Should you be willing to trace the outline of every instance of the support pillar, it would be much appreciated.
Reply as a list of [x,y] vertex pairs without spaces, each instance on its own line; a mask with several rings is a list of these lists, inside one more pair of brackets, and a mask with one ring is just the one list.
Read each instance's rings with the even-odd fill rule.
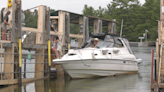
[[58,36],[61,42],[63,53],[64,55],[65,51],[65,44],[66,46],[65,41],[65,35],[66,37],[65,32],[66,34],[65,25],[65,17],[66,13],[62,11],[59,11],[59,15],[58,13],[59,17],[58,24],[58,32],[63,34],[63,36],[59,35]]
[[[45,50],[44,45],[42,49],[36,49],[35,55],[36,54],[35,58],[35,62],[38,63],[44,63],[44,61],[45,57],[44,59],[45,55],[44,57]],[[44,64],[35,64],[35,71],[44,71]],[[35,74],[35,78],[43,78],[44,76],[44,72],[36,72]],[[42,55],[37,55],[37,54],[41,54]]]
[[42,33],[37,33],[36,36],[36,44],[45,44],[45,33],[46,35],[45,30],[45,13],[46,15],[45,11],[46,7],[44,6],[39,6],[38,13],[38,29],[42,31]]
[[70,13],[67,12],[66,15],[66,36],[65,40],[67,44],[68,48],[69,50],[70,48],[70,34],[69,36],[70,32]]
[[99,19],[94,19],[94,32],[92,33],[96,34],[94,33],[99,33]]
[[114,24],[112,22],[108,22],[108,29],[109,33],[108,31],[109,34],[113,34],[113,29],[112,26],[113,28],[112,24]]
[[102,33],[102,22],[104,21],[100,20],[99,21],[99,33]]
[[[13,53],[13,54],[5,54],[4,57],[4,63],[11,63],[11,64],[4,64],[4,68],[3,72],[14,72],[14,64],[13,65],[12,63],[14,63],[14,50],[14,44],[12,44],[12,47],[6,47],[4,52],[7,53]],[[7,79],[14,79],[14,73],[7,73],[9,74],[4,74],[4,78]]]
[[85,29],[86,27],[85,36],[85,42],[89,40],[89,17],[86,17],[86,24]]
[[78,39],[78,47],[80,47],[84,44],[85,40],[85,23],[86,17],[84,16],[80,16],[79,19],[79,35],[83,35],[83,39]]
[[[65,21],[66,17],[65,19],[66,13],[62,11],[59,11],[58,14],[59,17],[58,22],[58,33],[62,33],[63,35],[62,36],[58,34],[59,40],[61,41],[62,49],[63,50],[62,53],[65,54],[65,51],[66,47],[65,49],[66,45],[65,40],[66,32]],[[62,75],[65,73],[61,70],[63,70],[61,66],[60,65],[56,65],[56,69],[59,70],[57,73],[58,76]]]

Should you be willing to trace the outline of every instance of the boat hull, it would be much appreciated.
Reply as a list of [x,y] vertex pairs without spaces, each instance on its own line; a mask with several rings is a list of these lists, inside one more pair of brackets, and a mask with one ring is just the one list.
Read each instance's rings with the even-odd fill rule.
[[103,76],[109,76],[125,74],[137,73],[138,71],[138,65],[136,61],[123,60],[105,59],[106,60],[102,59],[103,60],[99,59],[97,60],[91,59],[89,60],[81,60],[65,61],[56,62],[54,63],[61,64],[64,70],[73,78],[87,78]]

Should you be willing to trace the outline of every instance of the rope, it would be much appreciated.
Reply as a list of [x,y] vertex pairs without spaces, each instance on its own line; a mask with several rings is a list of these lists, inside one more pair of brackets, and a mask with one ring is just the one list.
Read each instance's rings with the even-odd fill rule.
[[23,12],[27,12],[26,11],[34,9],[39,7],[40,6],[46,6],[44,5],[40,5],[26,10]]

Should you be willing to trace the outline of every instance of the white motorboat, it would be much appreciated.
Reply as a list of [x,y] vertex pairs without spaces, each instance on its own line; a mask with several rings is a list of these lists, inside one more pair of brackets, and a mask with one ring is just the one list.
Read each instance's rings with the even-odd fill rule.
[[[73,78],[87,78],[99,76],[108,76],[124,74],[128,74],[137,73],[139,69],[138,66],[138,64],[142,63],[142,59],[136,59],[135,55],[132,52],[129,45],[129,41],[125,38],[120,37],[116,35],[101,33],[97,34],[94,34],[91,36],[89,41],[84,44],[81,48],[73,49],[69,50],[68,53],[63,56],[62,59],[54,59],[52,63],[60,64],[65,71]],[[97,40],[95,39],[98,39],[98,44],[95,45],[93,41]]]

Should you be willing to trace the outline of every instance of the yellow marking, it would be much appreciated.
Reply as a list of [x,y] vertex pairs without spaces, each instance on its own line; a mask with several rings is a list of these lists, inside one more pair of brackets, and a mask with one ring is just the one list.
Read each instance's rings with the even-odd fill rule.
[[51,66],[51,52],[50,45],[50,41],[48,41],[48,54],[49,66]]
[[19,67],[22,67],[22,51],[21,53],[22,48],[21,43],[21,39],[19,39]]
[[68,44],[68,51],[70,48],[70,44]]

